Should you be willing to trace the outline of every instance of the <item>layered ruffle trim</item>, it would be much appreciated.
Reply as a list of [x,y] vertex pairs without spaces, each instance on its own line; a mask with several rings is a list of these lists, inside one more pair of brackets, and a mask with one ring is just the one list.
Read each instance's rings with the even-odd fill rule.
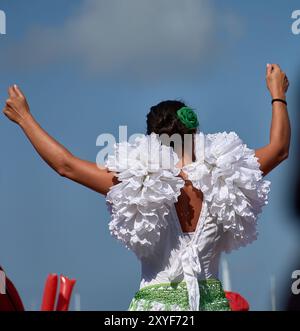
[[203,192],[204,198],[207,202],[209,212],[223,228],[227,235],[223,237],[228,239],[224,244],[224,250],[228,252],[250,243],[257,238],[257,220],[258,216],[262,211],[262,207],[268,204],[268,196],[271,182],[263,179],[262,173],[258,159],[255,155],[255,151],[247,147],[238,136],[235,132],[221,132],[223,133],[210,134],[206,134],[203,146],[204,150],[203,157],[195,162],[184,167],[183,170],[188,176],[194,186]]
[[155,245],[159,240],[162,229],[166,228],[168,224],[166,217],[169,214],[170,208],[177,200],[184,182],[178,175],[181,170],[175,167],[179,159],[172,148],[162,145],[156,134],[153,134],[136,138],[133,143],[123,142],[115,145],[115,151],[113,155],[109,156],[105,166],[110,170],[116,172],[119,182],[111,188],[107,195],[107,203],[112,216],[109,226],[110,233],[124,244],[127,248],[131,250],[140,258],[148,256],[154,249]]

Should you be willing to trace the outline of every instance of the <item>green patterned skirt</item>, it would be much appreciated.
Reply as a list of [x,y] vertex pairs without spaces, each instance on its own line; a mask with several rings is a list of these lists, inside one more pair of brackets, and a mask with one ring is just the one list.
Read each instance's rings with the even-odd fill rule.
[[[132,300],[128,309],[130,311],[134,311],[139,310],[148,311],[152,310],[157,311],[189,311],[189,304],[188,293],[186,283],[183,281],[178,283],[164,283],[146,286],[141,289],[137,292]],[[216,279],[210,279],[198,281],[200,292],[200,310],[207,311],[230,311],[229,303],[225,295],[221,282]]]

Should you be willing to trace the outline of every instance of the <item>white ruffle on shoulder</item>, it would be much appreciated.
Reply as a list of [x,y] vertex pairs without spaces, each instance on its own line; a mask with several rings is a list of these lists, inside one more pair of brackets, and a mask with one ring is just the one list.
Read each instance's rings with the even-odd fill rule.
[[156,134],[137,137],[133,143],[123,142],[115,145],[115,151],[113,155],[109,156],[105,166],[110,170],[117,173],[119,183],[113,186],[107,194],[107,202],[112,215],[109,227],[111,234],[119,240],[129,249],[130,249],[140,258],[148,256],[154,249],[156,244],[160,238],[161,229],[166,228],[168,224],[166,218],[170,210],[170,206],[176,202],[184,182],[178,175],[181,170],[174,166],[178,163],[178,159],[177,155],[172,148],[162,145]]
[[263,179],[262,172],[254,150],[247,147],[235,132],[223,132],[221,133],[209,134],[205,135],[203,146],[204,150],[203,156],[193,163],[188,165],[183,168],[195,187],[203,192],[203,196],[207,203],[210,215],[215,218],[218,223],[223,225],[224,235],[223,245],[222,249],[227,252],[248,244],[257,238],[257,220],[258,216],[262,211],[262,207],[268,203],[268,196],[271,182]]

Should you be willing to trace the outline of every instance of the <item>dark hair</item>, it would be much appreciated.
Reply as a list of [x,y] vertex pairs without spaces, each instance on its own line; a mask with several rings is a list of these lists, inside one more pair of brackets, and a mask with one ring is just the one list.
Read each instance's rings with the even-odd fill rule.
[[162,134],[166,134],[170,136],[176,133],[181,135],[182,137],[186,134],[196,133],[197,129],[189,129],[178,119],[177,115],[177,111],[181,108],[186,106],[183,101],[173,100],[166,100],[168,101],[163,101],[156,105],[151,107],[150,111],[147,115],[147,134],[151,134],[153,132],[160,135]]

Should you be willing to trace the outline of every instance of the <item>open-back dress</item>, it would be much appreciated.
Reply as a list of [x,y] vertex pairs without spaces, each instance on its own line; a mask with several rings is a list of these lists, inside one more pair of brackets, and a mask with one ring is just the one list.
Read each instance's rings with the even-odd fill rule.
[[[235,132],[221,132],[213,134],[199,132],[194,135],[195,161],[180,168],[176,166],[179,160],[173,148],[165,146],[156,134],[141,135],[132,142],[122,142],[115,145],[114,153],[107,158],[106,167],[117,174],[119,183],[111,187],[106,197],[108,207],[111,213],[111,220],[109,224],[110,233],[135,254],[141,263],[141,277],[140,288],[133,297],[128,310],[192,310],[231,310],[218,277],[219,260],[222,252],[229,252],[253,242],[257,237],[257,218],[262,211],[262,207],[268,203],[268,194],[270,190],[270,181],[264,179],[255,151],[247,147]],[[175,206],[185,182],[179,175],[182,170],[192,185],[203,193],[202,209],[194,232],[183,232]]]

